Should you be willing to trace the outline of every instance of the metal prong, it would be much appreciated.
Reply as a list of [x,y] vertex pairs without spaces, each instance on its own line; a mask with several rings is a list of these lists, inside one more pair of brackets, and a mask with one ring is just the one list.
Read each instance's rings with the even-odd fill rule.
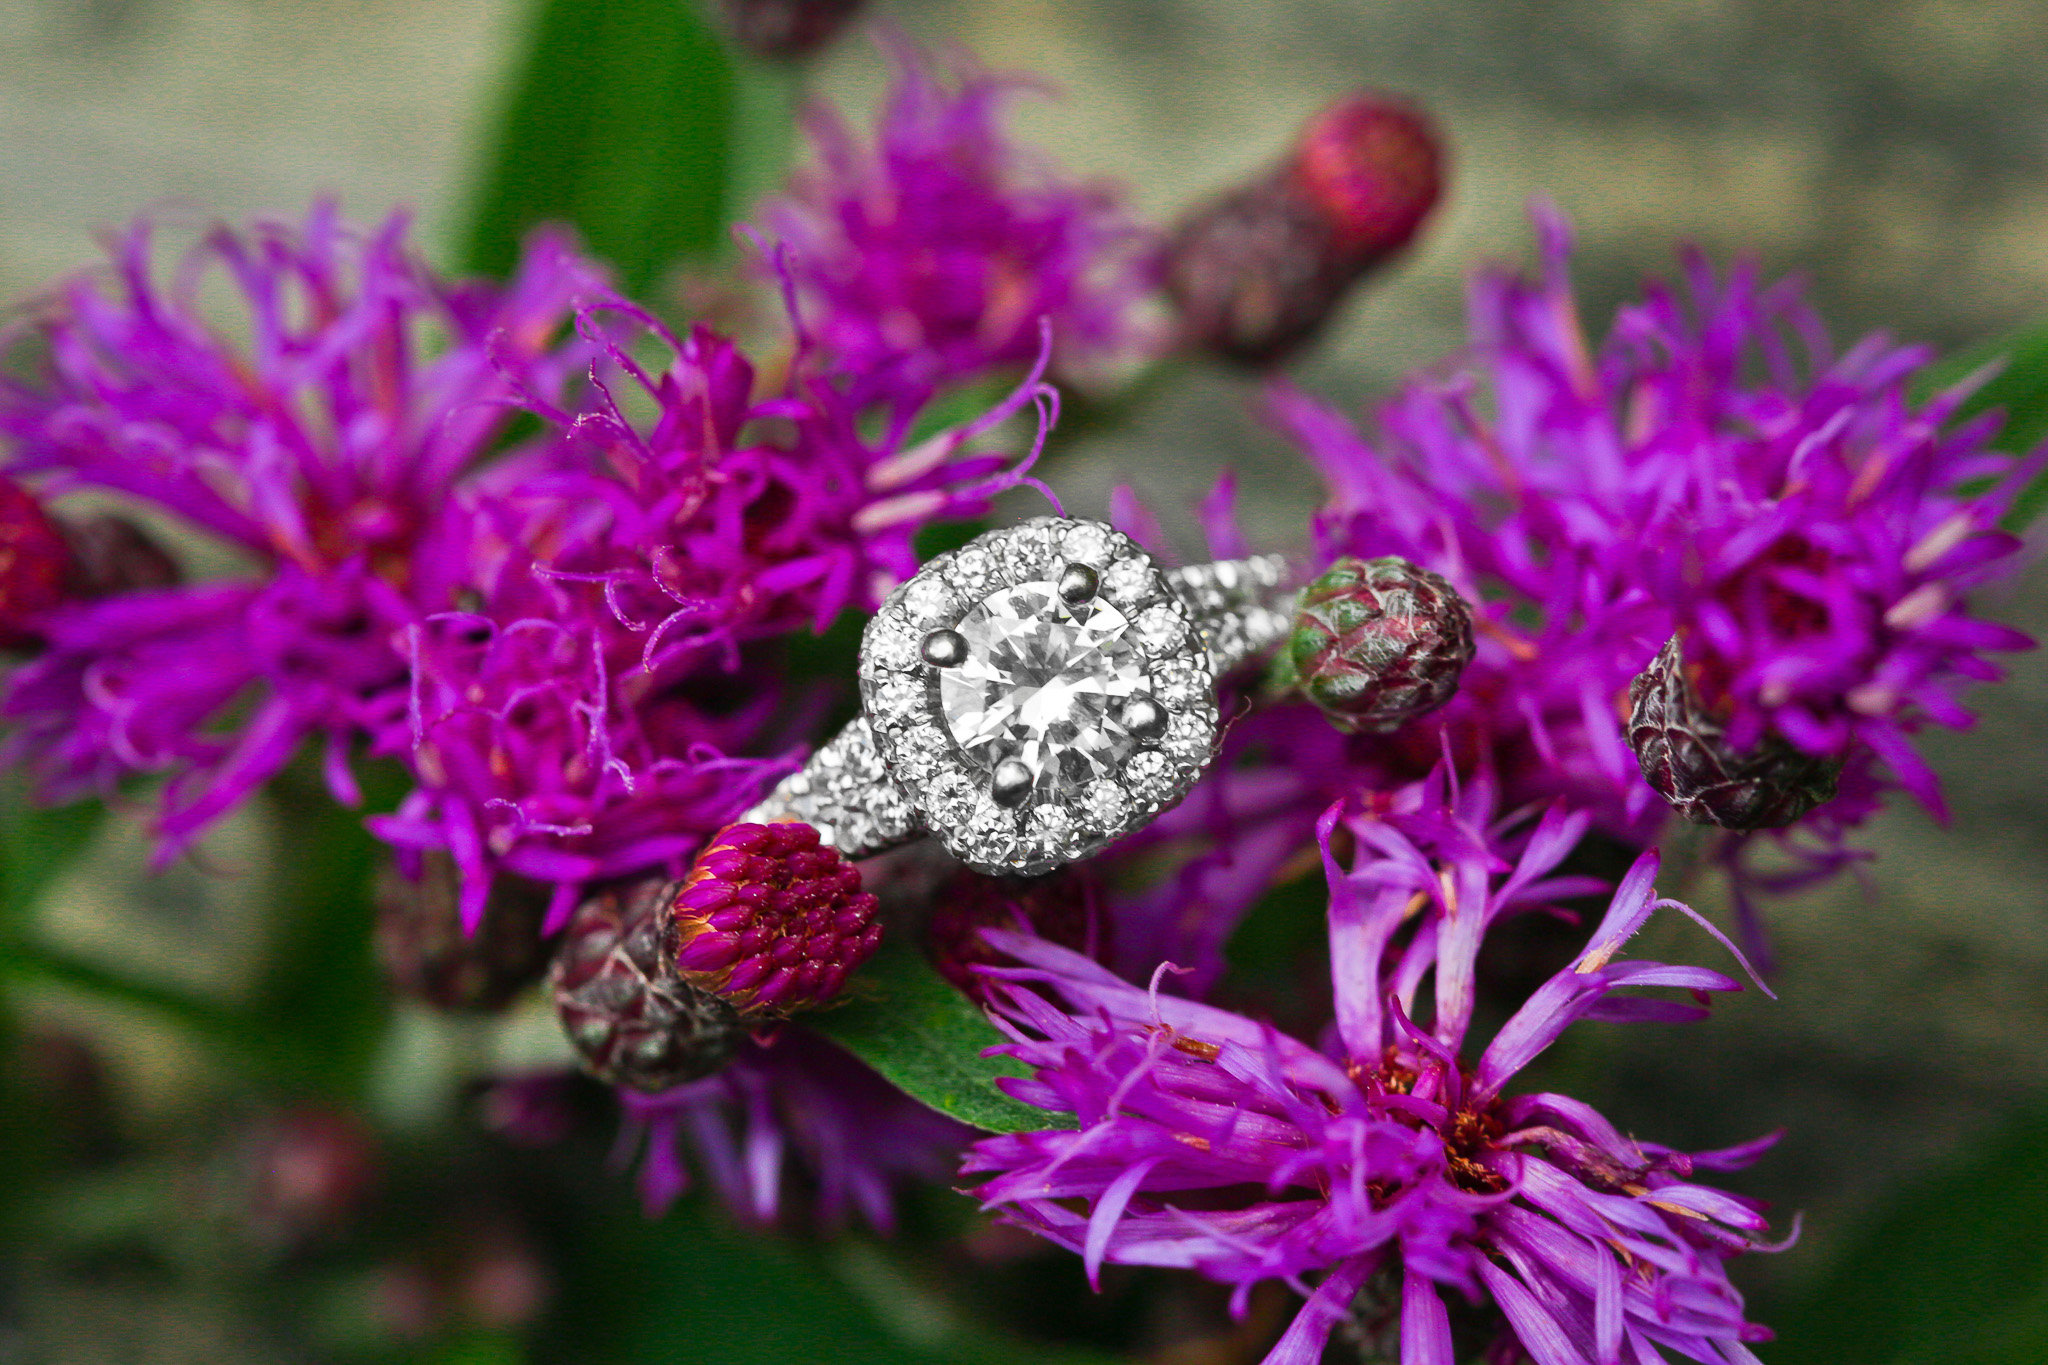
[[964,638],[954,630],[941,628],[928,633],[922,641],[920,653],[925,662],[938,667],[954,667],[966,660],[967,648]]
[[1076,604],[1087,600],[1095,595],[1099,587],[1099,575],[1092,566],[1073,562],[1066,567],[1059,579],[1057,590],[1062,599],[1071,604]]
[[1020,806],[1029,794],[1034,784],[1034,776],[1029,767],[1013,757],[999,763],[992,774],[990,792],[992,798],[999,806],[1012,807]]
[[1142,740],[1155,740],[1164,733],[1167,723],[1167,712],[1149,695],[1140,693],[1127,697],[1122,706],[1118,718],[1125,731]]

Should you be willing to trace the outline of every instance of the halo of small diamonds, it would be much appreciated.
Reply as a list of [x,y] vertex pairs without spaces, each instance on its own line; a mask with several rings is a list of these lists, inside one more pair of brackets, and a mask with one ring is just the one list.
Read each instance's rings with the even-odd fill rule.
[[[960,551],[934,560],[892,594],[865,630],[859,669],[862,700],[880,753],[922,821],[960,862],[992,874],[1034,875],[1087,856],[1183,798],[1213,756],[1219,722],[1209,655],[1199,632],[1149,554],[1102,522],[1047,517],[985,534]],[[1002,805],[990,793],[996,767],[1022,763],[1034,774],[1022,803]],[[1119,717],[1146,711],[1127,705],[1133,697],[1157,703],[1167,722],[1144,733],[1126,729]],[[951,639],[934,651],[920,645],[939,631],[950,631],[966,648],[954,665]]]

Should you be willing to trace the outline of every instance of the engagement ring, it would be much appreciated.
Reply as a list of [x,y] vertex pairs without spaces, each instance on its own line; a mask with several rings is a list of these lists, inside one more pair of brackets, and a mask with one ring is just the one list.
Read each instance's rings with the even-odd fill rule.
[[863,857],[931,833],[956,859],[985,874],[1035,875],[1090,855],[1179,801],[1212,762],[1220,734],[1216,681],[1278,643],[1288,628],[1284,559],[1276,555],[1163,570],[1132,540],[1099,521],[1044,518],[985,534],[933,560],[891,594],[864,632],[858,667],[863,713],[740,820],[800,819],[849,857]]

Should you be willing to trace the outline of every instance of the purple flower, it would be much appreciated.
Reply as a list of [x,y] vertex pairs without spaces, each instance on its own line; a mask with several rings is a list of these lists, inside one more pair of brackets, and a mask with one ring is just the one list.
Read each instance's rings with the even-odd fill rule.
[[[598,355],[591,402],[575,412],[523,395],[555,429],[548,449],[509,469],[481,505],[501,550],[475,612],[442,614],[415,627],[405,641],[412,674],[406,714],[383,726],[377,747],[407,759],[419,784],[393,817],[373,822],[380,836],[405,849],[446,848],[462,872],[464,914],[479,916],[498,868],[557,885],[550,927],[565,922],[585,882],[659,871],[679,877],[701,847],[789,767],[786,738],[769,724],[796,702],[756,645],[799,628],[822,630],[847,608],[868,609],[916,567],[912,536],[931,520],[982,516],[993,494],[1024,481],[1034,456],[980,450],[981,438],[1019,410],[1037,404],[1042,434],[1055,398],[1033,375],[984,417],[910,442],[913,405],[871,423],[842,391],[801,367],[778,392],[758,396],[754,368],[729,341],[701,328],[682,338],[620,300],[586,308],[580,326]],[[640,358],[663,348],[668,362],[651,369]]]
[[[580,346],[556,341],[576,296],[596,279],[559,238],[536,238],[509,286],[449,285],[431,275],[408,248],[403,216],[367,234],[345,225],[331,205],[316,205],[303,226],[263,222],[243,232],[214,229],[162,279],[153,261],[156,227],[143,221],[116,242],[109,268],[71,280],[34,325],[45,354],[35,374],[0,385],[0,421],[15,472],[38,476],[50,496],[91,488],[127,496],[208,534],[254,566],[254,572],[69,606],[47,617],[48,652],[10,680],[4,704],[16,741],[55,799],[83,794],[133,772],[163,772],[162,855],[168,857],[280,768],[309,735],[326,738],[328,780],[340,799],[355,799],[346,756],[353,739],[405,712],[404,632],[470,588],[483,550],[475,505],[459,484],[501,435],[514,391],[555,392],[579,364]],[[218,292],[234,309],[217,326],[201,303]]]
[[[1618,960],[1622,945],[1667,901],[1653,900],[1654,855],[1644,856],[1623,882],[1585,952],[1535,992],[1475,1057],[1468,1045],[1477,946],[1490,924],[1584,888],[1550,874],[1586,824],[1554,810],[1538,822],[1488,819],[1492,793],[1460,792],[1438,776],[1404,794],[1397,807],[1344,821],[1360,852],[1347,872],[1330,850],[1341,810],[1332,807],[1318,830],[1331,887],[1330,938],[1337,1029],[1323,1051],[1239,1015],[1131,985],[1078,954],[1020,934],[989,934],[1024,967],[991,971],[1006,982],[1000,1014],[1033,1078],[1010,1085],[1021,1100],[1078,1116],[1079,1128],[994,1137],[973,1146],[964,1169],[992,1174],[979,1192],[987,1204],[1084,1256],[1092,1276],[1104,1261],[1190,1268],[1235,1287],[1240,1311],[1255,1283],[1281,1278],[1308,1298],[1266,1365],[1313,1363],[1339,1320],[1382,1331],[1390,1324],[1359,1321],[1371,1282],[1398,1301],[1401,1360],[1448,1364],[1453,1358],[1445,1291],[1496,1306],[1505,1334],[1540,1365],[1657,1361],[1665,1350],[1705,1362],[1753,1362],[1746,1343],[1769,1335],[1748,1321],[1724,1265],[1733,1254],[1760,1249],[1764,1218],[1752,1202],[1694,1182],[1696,1171],[1742,1166],[1769,1143],[1691,1156],[1628,1138],[1589,1106],[1562,1094],[1507,1094],[1512,1079],[1576,1020],[1688,1020],[1705,1012],[1697,1005],[1618,994],[1625,987],[1671,987],[1702,994],[1740,988],[1732,978],[1700,968]],[[1435,1003],[1433,1020],[1414,1017],[1426,986]]]
[[871,143],[822,107],[806,117],[818,161],[795,177],[789,196],[768,205],[762,215],[775,269],[792,293],[813,358],[854,379],[854,391],[904,389],[927,395],[942,384],[1028,366],[1039,353],[1042,324],[1051,324],[1058,368],[1069,373],[1140,353],[1153,344],[1134,307],[1152,286],[1148,240],[1106,187],[1079,184],[1012,143],[1002,128],[1003,105],[1026,83],[990,75],[957,52],[938,62],[893,33],[883,41],[897,72]]
[[971,1130],[913,1101],[845,1052],[797,1026],[779,1030],[769,1042],[745,1041],[736,1060],[719,1074],[655,1096],[619,1091],[628,1122],[621,1139],[621,1159],[640,1154],[639,1189],[650,1216],[665,1210],[691,1183],[682,1148],[688,1146],[702,1175],[735,1212],[761,1224],[777,1219],[789,1197],[805,1192],[818,1222],[835,1227],[854,1211],[879,1231],[894,1227],[893,1187],[907,1179],[941,1179],[950,1171]]
[[[1657,286],[1621,312],[1603,346],[1587,348],[1566,275],[1568,232],[1555,216],[1539,210],[1547,267],[1538,281],[1485,274],[1471,291],[1473,348],[1450,367],[1412,380],[1378,412],[1371,436],[1295,392],[1279,392],[1274,411],[1329,478],[1333,497],[1317,528],[1324,556],[1400,554],[1447,577],[1475,605],[1479,650],[1458,697],[1431,726],[1459,753],[1490,753],[1514,801],[1563,795],[1615,833],[1647,844],[1663,814],[1622,734],[1628,684],[1675,634],[1737,749],[1774,732],[1807,752],[1850,761],[1845,790],[1875,788],[1854,771],[1873,762],[1927,803],[1938,803],[1937,783],[1906,738],[1923,723],[1967,724],[1956,684],[1998,675],[1985,655],[2032,642],[1969,613],[1965,593],[2014,567],[2017,542],[1994,529],[2025,473],[1986,446],[1986,423],[1949,424],[1964,393],[1952,390],[1916,407],[1907,391],[1928,355],[1872,338],[1835,358],[1818,320],[1790,285],[1763,287],[1747,267],[1720,278],[1692,257],[1682,291]],[[1855,813],[1853,801],[1808,828]]]

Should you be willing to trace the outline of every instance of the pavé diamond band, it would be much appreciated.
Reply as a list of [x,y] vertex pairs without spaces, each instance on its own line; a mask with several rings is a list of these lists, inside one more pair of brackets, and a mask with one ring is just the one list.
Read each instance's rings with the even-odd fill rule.
[[1035,875],[1089,855],[1182,799],[1214,757],[1220,730],[1215,681],[1278,643],[1288,626],[1285,560],[1275,555],[1163,571],[1131,540],[1098,521],[1044,518],[987,534],[929,563],[890,596],[864,632],[858,665],[863,713],[743,818],[749,821],[802,819],[849,857],[866,856],[931,833],[962,863],[992,874]]

